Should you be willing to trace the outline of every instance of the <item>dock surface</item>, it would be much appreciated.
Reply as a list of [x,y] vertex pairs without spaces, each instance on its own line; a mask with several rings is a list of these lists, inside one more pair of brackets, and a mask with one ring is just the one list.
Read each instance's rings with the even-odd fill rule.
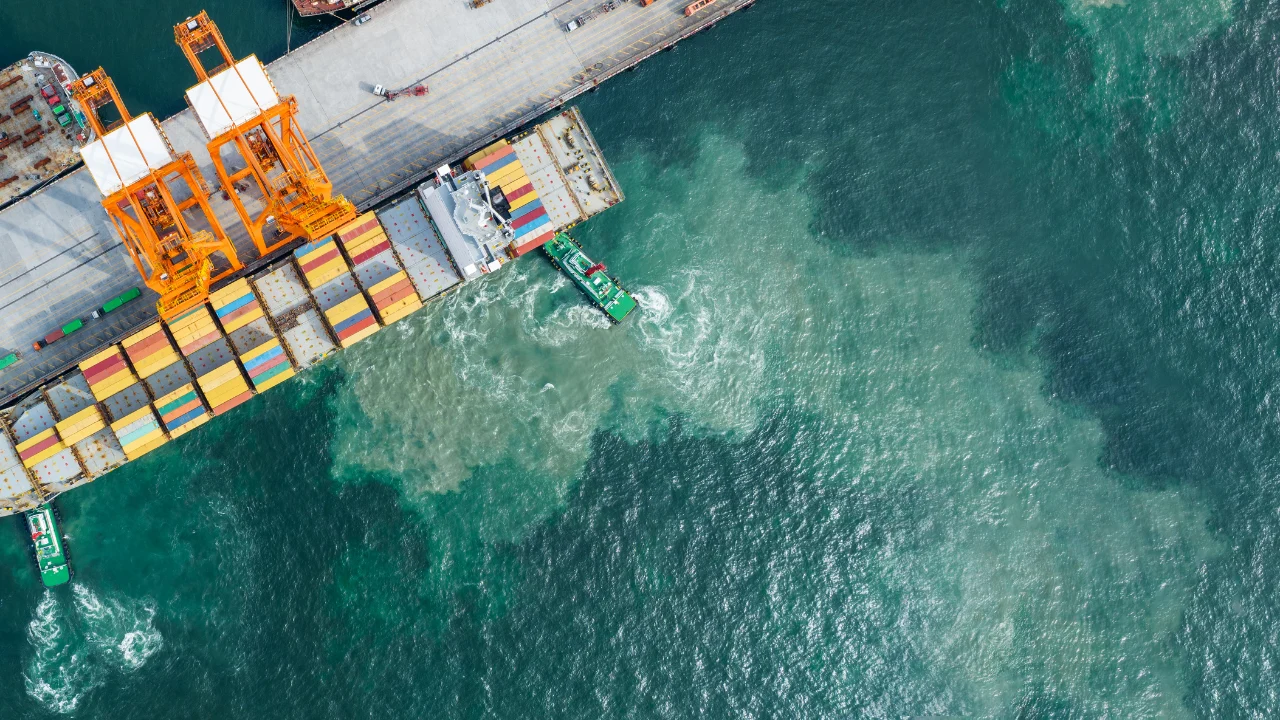
[[[389,0],[367,12],[372,18],[362,25],[344,24],[267,66],[278,91],[298,97],[300,121],[337,190],[365,209],[407,189],[435,168],[518,128],[630,66],[754,1],[723,0],[691,17],[685,17],[681,0],[660,0],[645,8],[629,1],[572,32],[564,32],[562,23],[599,5],[599,0],[501,0],[476,9],[454,0]],[[143,283],[100,204],[102,198],[87,171],[81,169],[0,213],[0,355],[17,350],[21,360],[0,373],[0,404],[7,404],[30,388],[155,317],[155,295],[148,291],[118,312],[86,323],[86,328],[36,353],[31,343],[75,317],[85,317],[107,300]],[[192,151],[206,178],[217,185],[203,136],[189,109],[162,123],[177,151]],[[257,256],[231,205],[215,194],[213,207],[248,265]],[[429,95],[387,101],[369,92],[376,83],[396,89],[420,83],[428,85]],[[250,54],[252,48],[232,48],[238,56]],[[182,59],[175,45],[174,62]]]

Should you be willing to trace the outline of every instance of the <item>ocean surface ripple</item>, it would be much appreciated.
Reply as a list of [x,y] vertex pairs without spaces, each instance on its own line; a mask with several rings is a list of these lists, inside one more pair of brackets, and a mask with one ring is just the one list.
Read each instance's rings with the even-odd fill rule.
[[[77,575],[71,588],[41,590],[18,529],[0,547],[0,718],[183,717],[806,718],[941,716],[1044,718],[1260,718],[1280,716],[1280,569],[1280,435],[1276,226],[1280,204],[1280,43],[1275,42],[1280,1],[989,0],[929,5],[766,0],[580,100],[628,199],[573,232],[635,294],[641,310],[615,328],[542,258],[533,255],[453,294],[299,378],[60,501]],[[255,7],[228,23],[265,57],[282,51],[270,10]],[[122,38],[111,70],[121,85],[142,84],[155,65]],[[0,8],[0,36],[63,50],[35,21]],[[151,81],[177,98],[185,79],[163,73]]]

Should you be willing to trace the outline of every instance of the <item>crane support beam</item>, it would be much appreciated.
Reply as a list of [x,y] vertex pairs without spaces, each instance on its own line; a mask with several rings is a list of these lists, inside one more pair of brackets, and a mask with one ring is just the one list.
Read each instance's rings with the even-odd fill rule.
[[[299,238],[310,241],[327,236],[356,217],[355,207],[342,196],[333,194],[332,184],[296,120],[298,106],[293,96],[280,97],[260,61],[252,55],[237,62],[217,27],[204,11],[175,26],[175,39],[194,70],[199,82],[186,92],[188,104],[209,141],[207,147],[219,179],[259,252],[265,255]],[[213,69],[207,69],[200,56],[208,51],[216,52]]]
[[[208,187],[190,153],[176,154],[161,128],[149,112],[135,118],[130,115],[109,76],[101,67],[70,85],[71,95],[86,109],[86,119],[98,137],[79,151],[104,198],[102,203],[146,285],[161,296],[156,306],[163,318],[172,318],[206,300],[212,282],[243,268],[232,243],[217,220],[208,200]],[[112,105],[120,118],[109,121],[102,116],[102,110]],[[214,254],[223,256],[215,272]]]

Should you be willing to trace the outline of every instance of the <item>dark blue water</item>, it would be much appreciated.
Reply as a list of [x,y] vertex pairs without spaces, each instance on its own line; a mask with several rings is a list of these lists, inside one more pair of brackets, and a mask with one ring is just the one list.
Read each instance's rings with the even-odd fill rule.
[[[0,549],[0,717],[152,717],[691,717],[832,718],[929,714],[1037,718],[1271,717],[1280,714],[1277,431],[1277,228],[1279,3],[1257,2],[1020,0],[932,4],[766,1],[614,81],[580,103],[628,197],[577,234],[638,295],[642,312],[612,330],[544,260],[530,256],[204,428],[60,500],[78,574],[72,588],[40,589],[17,525]],[[55,32],[12,10],[0,10],[0,50],[14,38],[86,65],[98,35]],[[283,12],[255,6],[221,22],[264,58],[282,51]],[[114,49],[114,75],[156,111],[175,110],[187,77],[158,82],[154,99],[137,89],[154,62]]]

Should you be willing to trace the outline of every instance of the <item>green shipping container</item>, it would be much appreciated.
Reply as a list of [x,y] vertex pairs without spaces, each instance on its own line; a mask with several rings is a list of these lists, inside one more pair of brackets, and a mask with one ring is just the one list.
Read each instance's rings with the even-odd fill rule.
[[82,319],[76,319],[61,327],[62,332],[68,335],[82,328],[84,323]]
[[16,353],[11,353],[0,359],[0,369],[4,369],[16,363],[18,360]]
[[65,107],[60,104],[59,105],[55,105],[52,109],[55,115],[60,115],[65,113],[66,111]]
[[135,287],[111,300],[104,304],[101,309],[101,313],[106,314],[118,309],[128,302],[140,296],[140,289]]

